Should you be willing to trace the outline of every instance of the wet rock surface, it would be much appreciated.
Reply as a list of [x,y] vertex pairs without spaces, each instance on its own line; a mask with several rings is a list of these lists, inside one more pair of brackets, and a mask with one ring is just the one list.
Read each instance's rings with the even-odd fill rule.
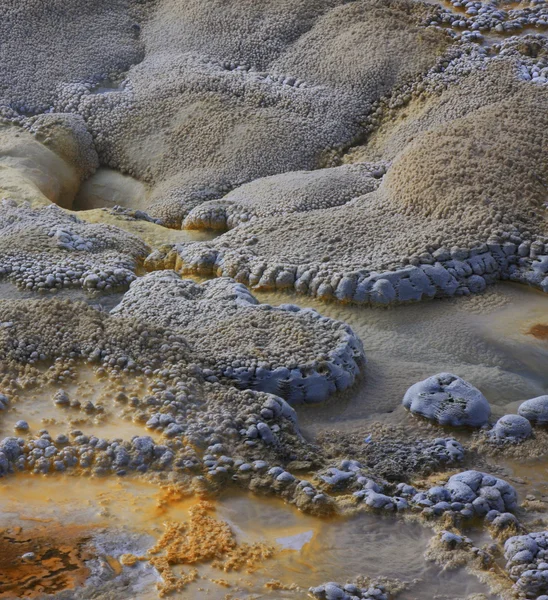
[[539,397],[528,400],[524,402],[519,406],[518,411],[519,415],[527,419],[531,422],[540,425],[548,424],[548,396],[539,396]]

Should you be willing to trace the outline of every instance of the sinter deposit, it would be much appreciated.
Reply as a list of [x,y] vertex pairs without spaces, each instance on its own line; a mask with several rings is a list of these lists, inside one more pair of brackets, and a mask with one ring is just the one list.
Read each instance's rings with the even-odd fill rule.
[[548,4],[546,0],[227,0],[3,0],[0,4],[0,576],[0,599],[115,600],[272,598],[334,600],[547,600],[548,594]]

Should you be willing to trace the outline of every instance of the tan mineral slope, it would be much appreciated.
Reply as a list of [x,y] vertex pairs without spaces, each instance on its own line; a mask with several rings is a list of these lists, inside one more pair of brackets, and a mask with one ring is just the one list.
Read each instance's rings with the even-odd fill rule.
[[374,139],[372,152],[364,145],[360,158],[389,160],[391,164],[377,189],[339,207],[328,207],[317,210],[310,195],[310,211],[265,217],[261,194],[228,204],[237,191],[226,196],[228,208],[222,206],[224,200],[208,202],[190,213],[187,223],[196,216],[204,223],[215,218],[220,208],[252,218],[211,242],[176,246],[177,267],[183,271],[229,275],[260,289],[293,288],[298,292],[341,301],[384,303],[482,291],[486,285],[498,279],[513,279],[548,291],[548,260],[545,256],[547,203],[546,121],[548,97],[546,88],[516,79],[519,57],[512,54],[508,57],[465,66],[476,70],[463,85],[469,95],[464,95],[460,85],[451,85],[440,96],[414,103],[406,119],[385,124]]
[[[419,26],[434,9],[426,5],[397,1],[384,3],[372,0],[349,3],[334,0],[287,2],[233,2],[230,9],[216,1],[183,3],[170,1],[96,3],[92,6],[71,3],[71,10],[63,12],[61,2],[51,5],[30,1],[31,12],[11,0],[0,7],[1,37],[6,40],[3,79],[0,83],[0,103],[10,118],[49,111],[80,113],[93,137],[101,163],[138,178],[151,187],[150,213],[170,224],[180,223],[190,208],[208,198],[218,197],[243,182],[286,171],[317,168],[326,153],[349,144],[360,131],[359,123],[371,104],[392,90],[395,86],[426,71],[452,40],[442,31]],[[27,57],[22,65],[18,44],[24,37]],[[67,53],[67,30],[78,43]],[[84,22],[95,23],[84,33],[79,33]],[[62,65],[60,69],[47,69],[50,62]],[[41,23],[39,32],[31,25],[37,21]],[[41,52],[47,40],[48,54]]]
[[[88,13],[100,15],[99,23],[113,22],[106,31],[92,29],[69,56],[64,56],[67,40],[62,32],[56,35],[60,7],[46,9],[36,2],[29,16],[8,2],[4,8],[7,40],[6,68],[1,99],[4,118],[1,184],[4,195],[37,202],[33,184],[47,200],[68,208],[93,208],[119,201],[132,214],[144,215],[142,228],[153,230],[153,222],[204,229],[236,228],[212,242],[176,246],[169,255],[152,253],[148,267],[175,267],[184,272],[228,275],[260,289],[289,289],[326,299],[383,304],[478,292],[497,279],[513,279],[546,290],[546,132],[545,40],[541,35],[501,38],[499,44],[483,44],[438,26],[435,6],[404,1],[306,2],[275,4],[233,3],[219,25],[217,3],[157,2],[102,4],[63,14],[63,22],[79,27]],[[62,62],[63,70],[36,69],[40,76],[30,90],[16,52],[17,37],[25,30],[39,66],[45,58],[36,51],[46,35],[55,39],[49,51]],[[104,50],[88,63],[82,58],[99,39]],[[28,28],[26,17],[42,19],[45,27],[38,33]]]

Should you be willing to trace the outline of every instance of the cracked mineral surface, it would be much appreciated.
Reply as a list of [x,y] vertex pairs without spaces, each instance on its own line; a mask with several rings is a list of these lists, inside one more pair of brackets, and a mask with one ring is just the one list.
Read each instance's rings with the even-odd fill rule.
[[548,4],[546,0],[2,0],[0,12],[0,598],[52,600],[153,600],[160,597],[232,600],[247,598],[342,600],[548,600]]

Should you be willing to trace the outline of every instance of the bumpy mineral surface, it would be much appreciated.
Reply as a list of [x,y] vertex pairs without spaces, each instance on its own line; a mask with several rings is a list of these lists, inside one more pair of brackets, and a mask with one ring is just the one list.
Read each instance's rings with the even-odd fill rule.
[[245,597],[336,600],[413,598],[516,600],[548,597],[547,471],[548,377],[548,5],[546,0],[186,0],[5,0],[0,3],[0,571],[0,598],[147,600],[166,596],[215,600]]
[[315,311],[288,304],[275,308],[266,304],[259,304],[245,286],[227,278],[220,278],[200,284],[180,278],[174,271],[161,271],[146,275],[133,283],[121,303],[111,312],[116,316],[138,318],[140,322],[159,324],[183,335],[196,353],[196,361],[209,379],[234,379],[240,386],[278,394],[293,403],[322,401],[337,390],[344,390],[352,384],[365,360],[362,343],[347,325],[324,317]]

